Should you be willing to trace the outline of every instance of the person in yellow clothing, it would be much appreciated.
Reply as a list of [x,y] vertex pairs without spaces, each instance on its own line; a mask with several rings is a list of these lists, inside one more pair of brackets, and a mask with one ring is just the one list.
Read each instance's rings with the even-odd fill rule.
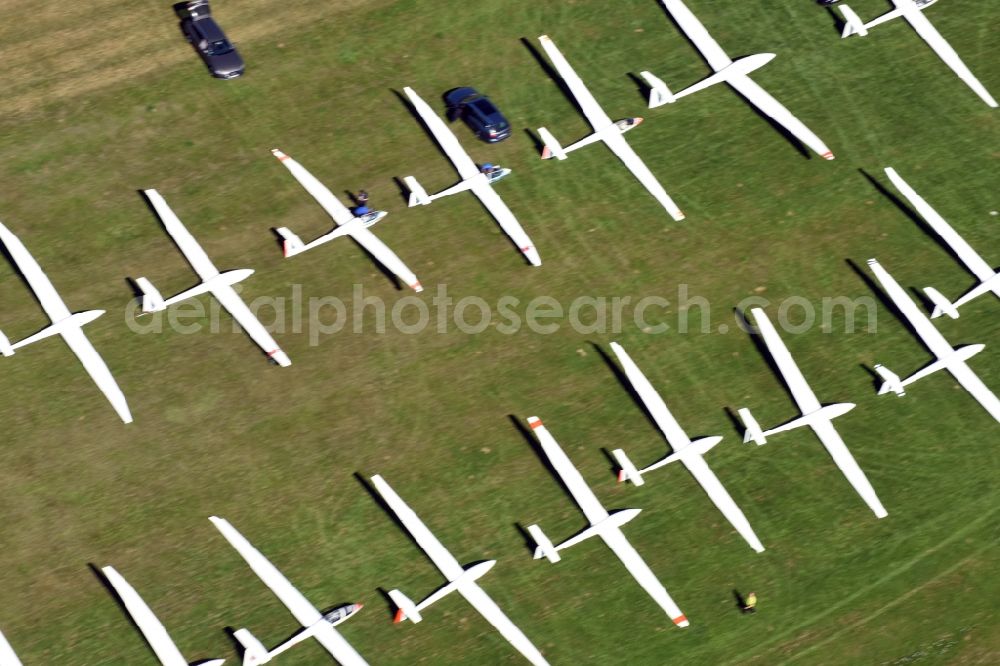
[[744,613],[755,613],[755,609],[757,601],[757,597],[754,592],[750,592],[747,596],[742,609]]

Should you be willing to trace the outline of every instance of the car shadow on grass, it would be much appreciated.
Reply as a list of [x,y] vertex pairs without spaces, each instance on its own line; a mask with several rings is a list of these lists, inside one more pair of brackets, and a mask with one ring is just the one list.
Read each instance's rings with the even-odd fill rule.
[[188,2],[184,1],[172,4],[172,8],[178,20],[177,26],[183,39],[189,46],[194,54],[210,74],[214,74],[211,69],[201,56],[196,44],[193,43],[185,32],[184,27],[184,21],[189,18],[190,14],[188,10]]
[[173,4],[172,8],[177,18],[181,20],[188,17],[189,14],[188,9],[188,1],[182,1]]
[[450,124],[455,122],[459,118],[457,108],[450,106],[448,102],[449,95],[463,87],[459,86],[448,90],[441,95],[441,101],[445,108],[445,119]]

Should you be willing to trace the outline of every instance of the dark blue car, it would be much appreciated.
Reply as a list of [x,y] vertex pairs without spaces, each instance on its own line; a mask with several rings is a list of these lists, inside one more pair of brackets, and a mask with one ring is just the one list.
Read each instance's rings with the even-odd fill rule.
[[462,87],[449,91],[445,96],[449,119],[453,120],[460,118],[469,126],[480,139],[492,143],[502,141],[511,135],[511,129],[509,123],[488,97],[469,87]]
[[181,19],[180,27],[186,39],[196,50],[213,76],[222,79],[234,79],[244,74],[244,61],[212,16],[208,0],[189,0],[190,1],[176,3],[173,8]]

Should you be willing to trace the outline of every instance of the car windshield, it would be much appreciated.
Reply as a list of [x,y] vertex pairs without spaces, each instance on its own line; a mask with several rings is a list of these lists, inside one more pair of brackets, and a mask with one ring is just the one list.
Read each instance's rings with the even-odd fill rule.
[[472,102],[472,105],[481,113],[485,116],[489,116],[498,113],[497,109],[489,100],[481,98]]
[[233,46],[228,41],[224,39],[211,42],[206,50],[207,54],[215,56],[227,54],[234,50]]

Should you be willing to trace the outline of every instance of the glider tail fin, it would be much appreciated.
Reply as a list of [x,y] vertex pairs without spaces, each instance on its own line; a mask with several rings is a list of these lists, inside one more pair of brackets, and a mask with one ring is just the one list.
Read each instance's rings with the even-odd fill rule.
[[138,277],[135,282],[142,292],[142,312],[147,313],[162,310],[166,307],[163,297],[147,278],[143,277]]
[[7,336],[0,331],[0,353],[5,357],[11,356],[15,353],[13,348]]
[[928,287],[923,290],[934,305],[932,316],[933,319],[946,313],[950,318],[955,319],[960,316],[956,307],[936,289],[932,287]]
[[304,245],[300,238],[286,227],[281,227],[275,230],[281,237],[283,241],[283,253],[286,258],[293,256],[302,251]]
[[766,443],[766,438],[759,424],[753,416],[748,408],[741,408],[737,411],[745,427],[744,439],[744,443],[755,442],[758,446]]
[[874,369],[884,381],[878,391],[879,396],[891,391],[900,396],[906,395],[899,376],[889,370],[884,366],[880,364],[875,364]]
[[237,629],[232,636],[241,644],[244,650],[243,655],[243,666],[255,666],[259,664],[267,663],[271,658],[265,646],[246,628]]
[[534,559],[539,559],[543,556],[553,563],[558,562],[561,558],[552,543],[537,525],[531,525],[526,528],[537,546],[534,552]]
[[401,592],[397,589],[393,589],[387,593],[397,609],[394,619],[394,623],[398,623],[408,619],[415,623],[420,622],[422,618],[414,603]]
[[665,83],[660,79],[647,71],[643,71],[639,74],[647,83],[650,87],[648,104],[649,108],[654,108],[674,102],[675,98]]
[[404,181],[409,191],[409,197],[408,206],[411,207],[419,205],[427,205],[431,203],[431,200],[425,189],[421,186],[415,178],[411,176],[405,176]]
[[615,449],[612,453],[619,467],[618,476],[618,482],[630,481],[637,486],[644,484],[641,474],[622,449]]
[[555,138],[545,127],[538,128],[538,133],[544,144],[541,155],[542,159],[547,159],[554,157],[560,160],[564,160],[567,156],[561,145]]
[[842,39],[855,34],[861,36],[865,36],[869,33],[863,22],[855,11],[845,4],[838,6],[843,17],[845,24],[842,33]]

